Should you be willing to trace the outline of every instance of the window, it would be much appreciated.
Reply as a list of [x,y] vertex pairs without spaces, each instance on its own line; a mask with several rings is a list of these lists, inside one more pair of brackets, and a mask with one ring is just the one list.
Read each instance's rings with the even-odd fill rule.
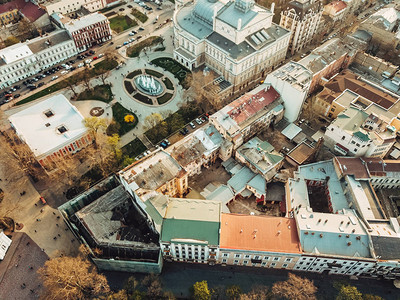
[[269,258],[270,257],[266,256],[265,255],[264,260],[269,260]]
[[250,258],[250,255],[245,255],[245,258],[248,258],[246,259]]
[[278,257],[274,257],[273,261],[274,260],[275,261],[279,261],[281,259]]
[[240,258],[241,255],[239,254],[235,254],[235,258]]
[[271,267],[275,267],[276,265],[277,264],[273,262],[272,264],[271,262]]
[[53,116],[54,116],[54,115],[53,111],[49,109],[50,110],[45,111],[44,113],[47,118],[49,118]]
[[283,263],[282,268],[287,268],[288,264],[284,264]]
[[63,125],[62,125],[57,128],[57,129],[60,134],[62,134],[66,132],[67,131],[69,130]]
[[234,260],[234,264],[238,264],[239,260]]
[[227,253],[223,253],[223,257],[228,257],[230,255]]
[[249,262],[246,260],[244,260],[243,263],[245,265]]
[[226,263],[227,261],[228,260],[224,258],[222,261],[222,263]]

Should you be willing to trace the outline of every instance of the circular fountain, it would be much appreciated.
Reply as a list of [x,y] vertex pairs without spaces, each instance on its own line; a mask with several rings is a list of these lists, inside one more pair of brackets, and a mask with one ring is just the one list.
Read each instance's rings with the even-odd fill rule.
[[148,95],[153,96],[157,96],[163,93],[164,89],[164,88],[160,81],[152,76],[148,75],[138,75],[134,80],[134,82],[139,91]]

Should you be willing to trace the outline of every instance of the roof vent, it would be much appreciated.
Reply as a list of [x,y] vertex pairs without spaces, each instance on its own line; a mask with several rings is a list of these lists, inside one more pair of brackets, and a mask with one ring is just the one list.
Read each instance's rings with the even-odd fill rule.
[[361,238],[362,237],[358,236],[357,235],[356,240],[361,240]]
[[319,223],[323,220],[319,219],[318,222]]
[[322,232],[320,235],[320,238],[324,237],[323,236]]
[[348,242],[347,245],[349,246],[353,243],[350,242]]
[[46,123],[45,125],[46,127],[50,127],[52,125],[50,123]]
[[325,219],[324,223],[327,223],[328,221],[328,219]]
[[349,238],[351,236],[347,235],[346,234],[346,238]]
[[352,233],[355,233],[355,229],[354,230],[353,228]]

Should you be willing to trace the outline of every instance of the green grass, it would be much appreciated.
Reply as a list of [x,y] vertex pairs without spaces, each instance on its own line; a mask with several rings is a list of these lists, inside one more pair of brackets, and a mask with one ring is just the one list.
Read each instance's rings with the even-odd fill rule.
[[[154,64],[161,67],[166,70],[170,72],[178,79],[180,84],[184,86],[186,76],[191,73],[191,71],[176,61],[170,58],[157,58],[152,61],[153,65]],[[188,87],[183,86],[186,88]]]
[[[32,101],[60,90],[65,88],[69,85],[63,80],[44,89],[39,92],[32,95],[16,103],[16,105],[21,105]],[[90,75],[93,77],[97,76],[114,68],[118,65],[118,62],[114,60],[103,60],[95,65],[90,71]],[[75,84],[81,81],[82,73],[83,75],[82,71],[70,77],[73,84]]]
[[134,140],[127,144],[123,147],[121,149],[124,155],[128,155],[128,156],[133,158],[144,152],[146,150],[147,150],[146,146],[143,144],[139,138],[135,138]]
[[160,37],[152,36],[148,38],[147,39],[140,42],[139,43],[132,46],[127,49],[127,55],[130,57],[138,57],[140,53],[144,48],[153,46],[158,44],[162,42],[164,40]]
[[160,78],[164,76],[164,75],[156,71],[148,69],[145,69],[145,73],[149,75],[156,76],[154,77]]
[[110,19],[109,20],[111,29],[118,33],[122,32],[132,27],[137,25],[137,21],[133,20],[127,16],[118,16]]
[[136,70],[130,73],[126,76],[127,78],[131,79],[136,76],[143,73],[142,72],[139,68],[138,70]]
[[167,89],[171,90],[175,89],[174,88],[173,84],[169,78],[165,77],[163,80],[164,83]]
[[[117,122],[120,126],[118,134],[121,136],[133,129],[137,124],[138,123],[138,119],[136,115],[125,108],[119,103],[117,103],[112,106],[113,115],[115,122]],[[129,114],[130,114],[134,116],[135,117],[135,121],[133,123],[129,123],[125,122],[124,117]]]
[[154,127],[146,131],[145,134],[150,141],[154,144],[156,144],[165,138],[169,136],[184,126],[190,121],[199,116],[199,110],[198,106],[193,104],[194,105],[188,105],[181,108],[179,110],[168,117],[162,122]]
[[81,100],[98,100],[103,102],[108,103],[112,101],[112,96],[113,96],[110,85],[98,85],[100,86],[96,86],[91,90],[89,91],[87,90],[79,94],[76,100],[78,101]]
[[165,93],[165,94],[158,98],[157,99],[158,104],[160,104],[160,105],[165,103],[171,99],[173,95],[174,94],[169,93]]
[[146,15],[142,13],[138,10],[134,8],[133,8],[131,12],[132,15],[141,22],[144,23],[148,20],[148,19],[147,15]]

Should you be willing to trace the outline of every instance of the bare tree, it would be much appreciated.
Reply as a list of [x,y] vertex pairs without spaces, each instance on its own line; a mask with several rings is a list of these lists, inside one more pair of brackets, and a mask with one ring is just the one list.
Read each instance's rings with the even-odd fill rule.
[[92,76],[90,70],[88,66],[86,66],[84,70],[81,73],[81,79],[84,85],[89,92],[91,90],[91,86],[90,82],[92,78]]
[[66,256],[48,260],[43,267],[38,270],[38,272],[43,282],[44,290],[44,295],[42,295],[44,299],[91,299],[107,295],[110,290],[105,276],[98,274],[95,267],[86,257],[84,253],[80,253],[77,257],[70,257]]
[[280,297],[291,300],[312,300],[317,299],[315,295],[317,290],[313,282],[308,279],[297,276],[289,272],[289,277],[287,281],[274,283],[272,288],[272,292],[275,296]]
[[31,22],[25,18],[22,18],[18,23],[17,29],[19,34],[22,35],[24,35],[33,31],[35,28]]
[[163,118],[161,114],[157,113],[152,113],[152,114],[147,116],[145,119],[144,123],[146,127],[146,128],[150,129],[152,128],[161,122],[162,122]]
[[110,74],[110,70],[108,70],[104,68],[101,68],[97,71],[99,72],[99,76],[98,76],[102,82],[103,85],[106,85],[106,79],[108,78]]
[[77,98],[78,95],[75,89],[76,88],[75,83],[76,85],[75,77],[71,76],[70,76],[63,81],[67,84],[67,88],[73,92],[74,96],[74,98]]

